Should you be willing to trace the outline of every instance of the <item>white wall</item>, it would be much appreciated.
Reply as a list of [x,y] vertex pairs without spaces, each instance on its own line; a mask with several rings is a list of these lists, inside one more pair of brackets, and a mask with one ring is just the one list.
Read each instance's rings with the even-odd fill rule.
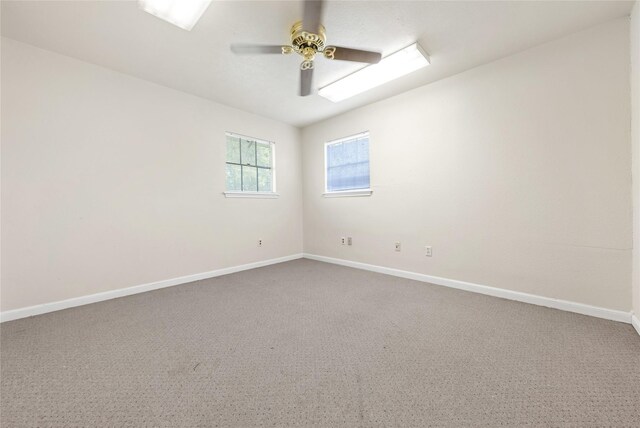
[[[303,134],[304,214],[304,246],[307,253],[357,261],[625,311],[631,310],[631,258],[632,246],[629,51],[629,20],[623,18],[558,40],[305,128]],[[323,199],[323,142],[367,130],[371,133],[371,197]],[[353,236],[353,247],[339,245],[340,236]],[[423,245],[433,245],[433,258],[424,257]],[[402,241],[402,252],[394,252],[394,241]]]
[[640,2],[637,1],[634,6],[631,17],[630,39],[631,65],[631,73],[632,129],[633,163],[633,188],[634,210],[634,241],[633,264],[633,310],[637,317],[640,315]]
[[[632,220],[631,211],[629,23],[623,18],[547,44],[303,129],[303,158],[299,146],[300,132],[295,128],[8,39],[2,39],[2,280],[0,309],[4,311],[302,252],[302,181],[304,177],[305,252],[375,264],[621,310],[631,310]],[[226,130],[277,141],[279,200],[224,199],[224,134]],[[365,130],[371,131],[373,197],[323,199],[323,142]],[[638,72],[632,72],[634,148],[638,148]],[[632,67],[638,68],[638,4],[632,17]],[[640,313],[640,281],[636,275],[634,306]],[[354,247],[339,246],[340,236],[354,236]],[[433,258],[423,256],[423,245],[434,246]],[[403,252],[393,252],[393,242],[402,241]],[[259,237],[266,242],[262,249],[255,245]],[[640,255],[633,262],[639,271]]]
[[[2,307],[3,311],[293,254],[302,252],[302,216],[299,129],[8,39],[2,39]],[[278,199],[224,199],[225,130],[276,141]],[[258,238],[265,240],[262,248],[256,247]]]

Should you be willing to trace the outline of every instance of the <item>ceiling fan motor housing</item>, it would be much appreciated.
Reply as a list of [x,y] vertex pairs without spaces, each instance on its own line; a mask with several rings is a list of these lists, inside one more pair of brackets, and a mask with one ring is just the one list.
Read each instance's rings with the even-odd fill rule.
[[293,50],[300,55],[307,61],[312,61],[317,53],[324,52],[326,40],[325,28],[321,25],[318,30],[318,34],[313,33],[303,30],[302,22],[298,21],[291,27],[291,45]]

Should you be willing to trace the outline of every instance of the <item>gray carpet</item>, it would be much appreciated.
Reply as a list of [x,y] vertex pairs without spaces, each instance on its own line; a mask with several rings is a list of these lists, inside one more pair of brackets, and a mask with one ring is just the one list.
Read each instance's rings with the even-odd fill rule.
[[640,426],[640,337],[628,325],[308,260],[291,262],[1,324],[1,427],[52,426],[210,427],[215,426],[331,426],[362,427],[385,426]]

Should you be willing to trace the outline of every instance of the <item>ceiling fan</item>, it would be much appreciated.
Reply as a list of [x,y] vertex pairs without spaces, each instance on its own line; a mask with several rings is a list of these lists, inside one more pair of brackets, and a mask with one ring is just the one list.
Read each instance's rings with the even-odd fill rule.
[[337,46],[326,46],[326,39],[325,28],[321,23],[323,4],[323,0],[304,0],[303,20],[294,23],[290,30],[290,45],[267,45],[233,44],[230,49],[237,54],[282,54],[286,55],[296,53],[303,58],[300,68],[300,96],[309,96],[311,92],[315,55],[320,54],[330,60],[352,61],[373,64],[378,63],[381,59],[381,54],[376,52],[354,49]]

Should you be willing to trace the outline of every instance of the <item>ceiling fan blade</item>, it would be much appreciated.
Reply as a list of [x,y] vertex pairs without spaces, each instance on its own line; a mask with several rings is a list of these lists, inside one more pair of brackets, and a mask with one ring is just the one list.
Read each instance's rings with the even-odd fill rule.
[[334,60],[353,61],[373,64],[378,63],[381,59],[381,54],[378,52],[367,51],[342,47],[336,46],[327,46],[323,53],[326,58]]
[[284,54],[288,47],[289,46],[275,45],[263,45],[241,44],[231,44],[231,51],[236,54]]
[[319,33],[319,29],[321,25],[323,4],[323,0],[304,0],[303,21],[303,29],[310,32],[317,34]]
[[300,96],[307,96],[311,94],[311,88],[313,77],[313,68],[309,68],[307,69],[301,69],[300,80]]

